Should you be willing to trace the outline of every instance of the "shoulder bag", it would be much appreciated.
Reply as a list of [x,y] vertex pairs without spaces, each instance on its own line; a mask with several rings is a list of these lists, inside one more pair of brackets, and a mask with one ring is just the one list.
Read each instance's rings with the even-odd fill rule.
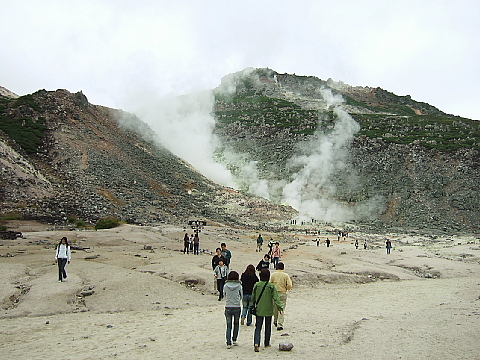
[[258,298],[259,299],[256,299],[255,303],[251,306],[250,310],[250,314],[254,315],[258,315],[256,314],[257,310],[257,305],[259,301],[262,296],[265,289],[268,283],[268,281],[267,281],[264,286]]

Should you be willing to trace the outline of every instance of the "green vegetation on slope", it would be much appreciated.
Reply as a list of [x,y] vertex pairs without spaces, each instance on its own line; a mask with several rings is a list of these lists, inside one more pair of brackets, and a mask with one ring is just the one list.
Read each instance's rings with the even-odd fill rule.
[[[443,152],[447,152],[462,148],[472,148],[480,150],[480,122],[459,117],[435,114],[425,115],[416,115],[413,109],[406,105],[400,104],[385,104],[375,107],[347,96],[347,104],[365,108],[382,113],[372,114],[354,114],[353,116],[361,126],[361,131],[356,135],[382,139],[385,141],[400,144],[409,144],[415,141],[428,148],[433,148]],[[332,111],[322,112],[311,110],[304,110],[298,105],[292,102],[262,95],[234,95],[228,96],[216,94],[216,113],[217,127],[223,127],[231,123],[239,122],[246,126],[257,126],[267,124],[280,128],[288,128],[292,133],[303,134],[313,134],[317,127],[320,119],[325,119],[320,122],[328,126],[335,119]]]
[[248,126],[257,126],[265,124],[271,125],[280,128],[290,128],[293,133],[313,133],[316,124],[318,120],[318,113],[314,110],[303,110],[296,104],[286,100],[262,96],[242,95],[229,96],[221,95],[216,95],[216,105],[215,115],[217,119],[217,126],[221,127],[229,123],[240,122]]
[[391,116],[379,114],[358,114],[354,116],[361,126],[361,131],[356,135],[363,135],[374,138],[380,138],[388,142],[403,144],[408,144],[418,140],[423,146],[447,152],[462,148],[472,148],[480,150],[480,122],[463,118],[457,117],[430,115],[398,116]]
[[[35,100],[32,95],[26,95],[15,99],[0,99],[0,130],[3,131],[29,154],[36,153],[38,148],[42,143],[47,128],[45,117],[39,117],[35,119],[31,116],[34,111],[41,111],[40,105]],[[13,117],[8,114],[9,109],[13,111],[18,111],[19,114],[26,114],[23,116],[17,117]]]

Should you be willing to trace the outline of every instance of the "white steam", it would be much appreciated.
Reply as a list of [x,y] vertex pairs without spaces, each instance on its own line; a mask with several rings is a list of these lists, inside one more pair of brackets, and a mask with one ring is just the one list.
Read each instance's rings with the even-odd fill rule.
[[215,182],[231,187],[235,185],[230,171],[224,165],[214,161],[214,153],[219,141],[213,133],[215,122],[212,113],[214,98],[211,91],[204,91],[184,96],[159,99],[147,99],[139,97],[137,102],[133,106],[133,111],[156,132],[162,145],[184,160],[188,162],[204,175]]
[[[299,220],[312,219],[329,222],[339,222],[375,216],[384,206],[383,198],[375,197],[351,206],[340,200],[338,194],[350,189],[358,189],[360,184],[348,162],[349,146],[360,126],[341,106],[344,101],[340,95],[324,88],[319,91],[329,109],[333,109],[333,113],[335,117],[334,126],[327,131],[318,130],[311,140],[299,145],[297,154],[287,161],[287,166],[292,174],[290,179],[273,179],[277,175],[272,173],[269,179],[261,178],[257,160],[253,161],[247,153],[235,153],[223,147],[223,151],[215,153],[222,145],[213,132],[216,120],[212,117],[214,98],[212,91],[198,92],[190,95],[159,100],[137,97],[132,110],[156,132],[162,145],[191,164],[205,176],[221,184],[247,191],[254,195],[292,206],[299,211]],[[222,80],[222,92],[227,93],[234,91],[236,78],[246,74],[233,74],[231,78]],[[340,177],[342,181],[335,181]]]
[[360,126],[341,106],[343,99],[339,94],[335,95],[328,88],[320,91],[328,107],[334,107],[333,112],[337,119],[333,129],[327,133],[317,132],[315,137],[302,146],[304,153],[291,158],[288,165],[293,169],[297,169],[294,173],[290,182],[284,186],[282,194],[282,201],[290,205],[299,211],[300,218],[328,221],[344,221],[354,218],[354,210],[334,199],[337,190],[332,179],[345,171],[348,152],[348,146],[353,139],[356,132],[360,131]]

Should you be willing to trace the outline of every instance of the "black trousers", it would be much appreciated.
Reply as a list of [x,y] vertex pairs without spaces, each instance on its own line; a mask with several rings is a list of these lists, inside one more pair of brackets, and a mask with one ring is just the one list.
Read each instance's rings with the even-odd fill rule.
[[68,258],[58,258],[57,260],[59,271],[59,281],[61,281],[65,278],[67,278],[67,273],[66,275],[65,267],[67,263]]

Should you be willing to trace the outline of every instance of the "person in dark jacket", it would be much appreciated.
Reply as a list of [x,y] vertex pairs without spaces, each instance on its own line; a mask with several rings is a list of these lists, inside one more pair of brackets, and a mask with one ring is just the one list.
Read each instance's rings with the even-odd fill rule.
[[215,270],[216,266],[218,265],[220,260],[221,260],[225,263],[224,264],[226,263],[225,259],[222,254],[221,248],[217,248],[216,250],[216,254],[213,256],[212,261],[212,270]]
[[226,243],[221,243],[221,248],[222,254],[225,260],[225,262],[224,262],[227,267],[231,267],[230,266],[232,255],[231,251],[228,249]]
[[186,232],[183,240],[184,242],[184,248],[183,253],[189,254],[190,244],[190,239],[188,234]]
[[259,262],[256,268],[256,270],[260,272],[263,269],[269,269],[270,263],[270,256],[269,254],[265,254],[263,259]]
[[199,255],[199,243],[200,241],[198,233],[196,233],[193,238],[193,249],[194,255]]
[[386,250],[387,254],[390,254],[391,252],[392,244],[390,240],[388,238],[386,241]]
[[242,304],[243,306],[241,318],[241,325],[244,325],[245,319],[247,320],[246,325],[249,326],[252,324],[252,315],[250,312],[250,307],[253,305],[251,300],[253,288],[255,283],[259,281],[259,280],[255,272],[255,267],[251,264],[246,267],[246,269],[241,276],[241,280],[243,291],[243,295]]

